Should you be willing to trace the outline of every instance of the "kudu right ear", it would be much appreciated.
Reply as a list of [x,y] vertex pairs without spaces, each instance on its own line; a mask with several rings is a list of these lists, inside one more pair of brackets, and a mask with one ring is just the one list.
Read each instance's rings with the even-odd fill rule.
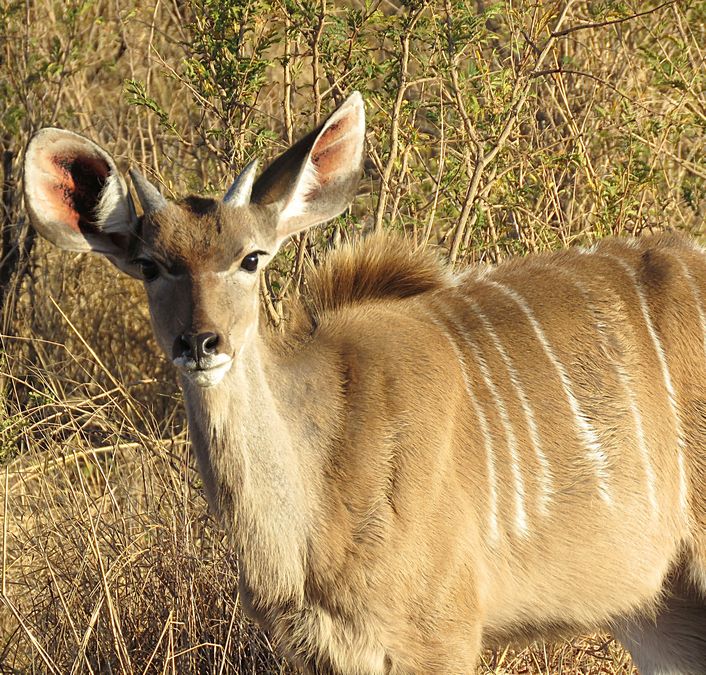
[[[278,242],[302,230],[331,219],[343,212],[354,198],[363,165],[365,132],[365,109],[360,93],[354,92],[322,125],[294,145],[272,163],[252,186],[251,203],[274,208],[276,215],[276,235]],[[244,188],[248,188],[249,167],[244,171],[248,173],[234,192],[240,197]]]
[[44,128],[33,136],[26,150],[24,166],[24,186],[25,204],[33,226],[40,234],[60,248],[73,251],[102,253],[122,270],[134,276],[140,276],[128,259],[128,246],[137,224],[136,210],[125,183],[110,155],[90,140],[78,134],[55,128]]

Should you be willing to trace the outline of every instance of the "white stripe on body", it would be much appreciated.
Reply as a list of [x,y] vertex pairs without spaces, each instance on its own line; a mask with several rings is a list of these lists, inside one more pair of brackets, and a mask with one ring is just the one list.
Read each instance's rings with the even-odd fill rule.
[[687,280],[694,298],[697,311],[702,332],[702,342],[704,350],[704,354],[706,355],[706,318],[703,311],[703,298],[696,282],[690,272],[687,265],[684,260],[670,253],[670,257],[677,262],[681,267],[684,275]]
[[464,299],[471,310],[478,319],[502,359],[510,380],[515,390],[525,417],[531,443],[541,471],[538,481],[540,486],[538,501],[538,512],[543,516],[548,515],[548,506],[552,499],[553,487],[553,478],[549,462],[542,448],[534,412],[509,355],[493,326],[478,304],[473,300]]
[[576,426],[588,452],[588,456],[595,468],[598,481],[598,491],[601,498],[607,505],[612,505],[612,500],[607,483],[607,469],[608,463],[606,455],[601,446],[595,431],[583,412],[572,390],[571,381],[567,372],[553,351],[541,326],[525,299],[513,289],[501,283],[487,279],[480,281],[500,291],[518,305],[529,321],[542,347],[558,374],[565,394],[575,420]]
[[500,538],[498,515],[497,479],[493,446],[487,418],[472,388],[468,378],[466,362],[462,353],[452,336],[444,325],[432,315],[431,320],[448,341],[454,351],[460,366],[466,392],[469,400],[478,420],[485,451],[489,488],[488,504],[489,508],[489,529],[491,542],[497,543]]
[[515,516],[515,529],[518,536],[527,536],[528,526],[525,504],[525,490],[520,465],[518,446],[517,440],[504,402],[493,381],[490,371],[481,351],[477,344],[463,327],[452,317],[442,310],[446,319],[453,324],[454,329],[463,339],[472,353],[475,362],[480,372],[484,382],[490,393],[494,404],[499,414],[505,431],[505,435],[510,456],[510,465],[514,486]]
[[[646,491],[650,505],[652,518],[656,518],[659,512],[656,493],[656,479],[645,437],[643,419],[633,389],[633,383],[631,377],[624,369],[621,364],[615,364],[615,368],[621,387],[628,403],[633,420],[638,448],[646,480]],[[568,270],[560,270],[569,281],[584,298],[589,309],[591,305],[590,299],[585,291],[567,271]],[[604,346],[607,347],[606,340],[601,326],[596,322],[596,330]]]
[[666,358],[661,342],[652,322],[647,301],[636,277],[635,271],[620,257],[610,254],[600,254],[613,260],[623,268],[633,282],[646,326],[660,364],[663,378],[668,395],[668,400],[674,418],[677,437],[677,459],[679,475],[679,497],[680,509],[683,515],[687,515],[688,497],[688,487],[684,455],[684,441],[681,421],[676,401],[676,396]]

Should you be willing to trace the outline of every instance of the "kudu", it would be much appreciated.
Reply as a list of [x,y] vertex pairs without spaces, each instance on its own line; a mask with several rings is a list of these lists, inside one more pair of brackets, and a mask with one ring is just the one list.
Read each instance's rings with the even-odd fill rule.
[[83,136],[51,128],[40,130],[28,145],[25,168],[25,202],[35,228],[60,248],[101,253],[127,273],[144,281],[156,338],[180,372],[193,446],[210,504],[232,536],[239,557],[242,603],[301,669],[311,673],[473,673],[481,647],[514,640],[607,626],[625,642],[643,673],[704,675],[706,665],[706,256],[694,243],[676,236],[605,240],[591,249],[537,255],[453,274],[430,253],[416,250],[395,237],[375,235],[332,253],[324,266],[309,275],[307,295],[294,302],[286,336],[272,333],[259,316],[259,273],[289,236],[340,214],[353,198],[364,158],[364,106],[355,92],[318,128],[278,157],[259,178],[250,163],[221,200],[193,197],[172,203],[136,171],[131,177],[144,214],[140,218],[111,156]]

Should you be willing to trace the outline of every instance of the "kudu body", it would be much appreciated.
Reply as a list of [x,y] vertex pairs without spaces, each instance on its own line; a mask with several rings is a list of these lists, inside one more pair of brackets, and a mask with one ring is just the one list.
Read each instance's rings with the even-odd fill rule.
[[193,197],[170,203],[138,173],[132,177],[145,214],[139,218],[112,158],[86,138],[51,128],[38,133],[28,147],[25,171],[26,204],[36,229],[62,248],[103,253],[123,270],[144,280],[156,337],[180,371],[193,445],[212,508],[219,513],[238,550],[243,605],[306,672],[334,674],[472,673],[482,646],[560,632],[607,626],[623,638],[644,673],[706,674],[706,255],[689,241],[673,236],[602,242],[590,250],[534,256],[454,276],[430,254],[412,250],[397,239],[377,235],[331,254],[324,267],[310,274],[308,297],[294,305],[287,336],[271,335],[259,320],[259,270],[289,235],[338,215],[352,199],[363,159],[364,113],[361,97],[355,93],[320,127],[279,157],[256,181],[254,164],[245,169],[222,201]]

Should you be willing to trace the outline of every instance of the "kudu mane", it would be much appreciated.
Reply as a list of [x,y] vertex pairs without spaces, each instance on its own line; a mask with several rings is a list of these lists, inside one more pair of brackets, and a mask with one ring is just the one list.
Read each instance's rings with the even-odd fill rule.
[[328,315],[353,306],[371,302],[401,299],[449,287],[453,283],[451,275],[437,256],[432,251],[416,248],[401,236],[374,233],[359,240],[348,242],[328,254],[322,265],[311,269],[307,279],[305,292],[295,301],[291,311],[293,331],[315,329]]

